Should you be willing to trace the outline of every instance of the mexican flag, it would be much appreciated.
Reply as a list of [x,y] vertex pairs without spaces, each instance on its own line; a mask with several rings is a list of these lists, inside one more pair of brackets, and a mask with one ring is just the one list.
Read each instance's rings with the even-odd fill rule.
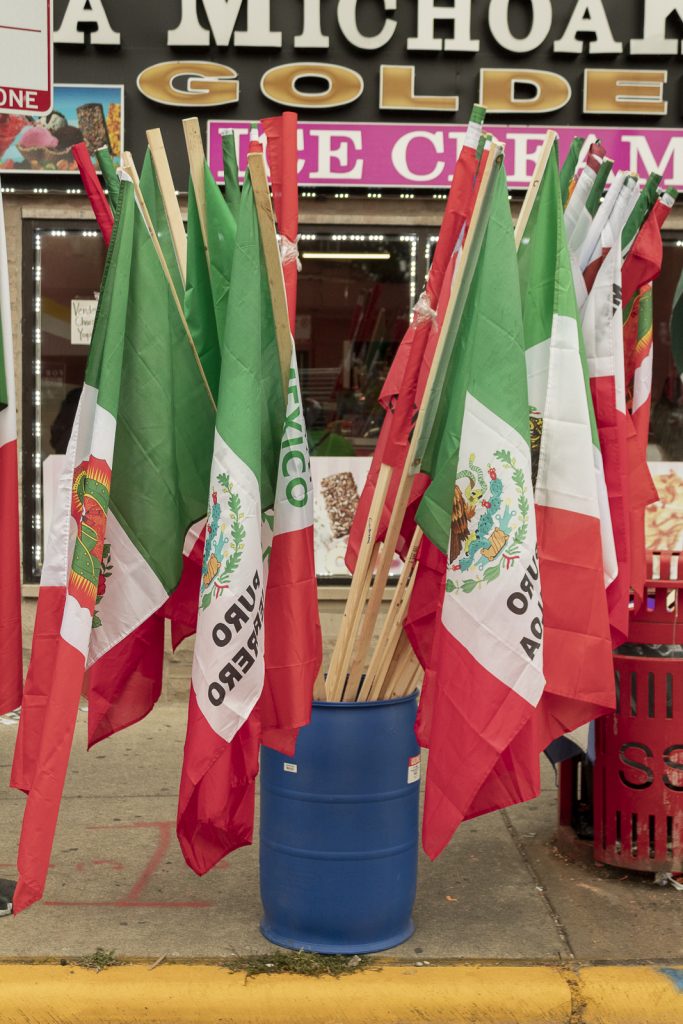
[[478,793],[500,757],[528,721],[543,692],[543,623],[532,478],[526,363],[519,282],[512,221],[504,171],[500,163],[495,167],[490,216],[422,464],[432,481],[418,509],[417,521],[429,539],[447,555],[448,563],[440,626],[434,642],[431,670],[434,674],[434,707],[423,826],[423,848],[432,859],[438,855],[469,811]]
[[[286,409],[269,287],[263,258],[253,190],[248,176],[242,190],[225,331],[221,348],[221,368],[198,617],[177,826],[179,841],[187,863],[201,875],[233,849],[250,841],[253,822],[253,782],[258,770],[258,724],[252,714],[265,684],[264,616],[270,551],[273,541],[281,448]],[[300,475],[296,456],[287,464]],[[303,488],[293,486],[290,494],[303,497]],[[289,638],[294,648],[296,636]]]
[[560,182],[563,208],[566,208],[567,203],[573,190],[574,178],[580,156],[586,140],[582,137],[575,137],[572,142],[560,170]]
[[630,540],[629,519],[631,505],[629,484],[627,439],[629,430],[626,405],[621,287],[621,229],[617,238],[605,256],[582,311],[582,326],[586,349],[591,390],[605,475],[617,560],[617,576],[608,584],[607,593],[613,647],[625,642],[628,632]]
[[42,895],[86,665],[90,713],[102,736],[132,722],[120,720],[119,708],[145,713],[155,700],[163,654],[163,619],[158,613],[181,578],[183,544],[190,526],[203,515],[214,414],[177,308],[128,180],[124,180],[102,287],[84,385],[60,486],[60,510],[54,520],[41,582],[38,614],[42,626],[36,629],[13,772],[13,785],[29,791],[19,855],[20,880],[14,907],[20,911]]
[[633,299],[624,327],[627,398],[634,433],[628,438],[628,445],[631,491],[630,528],[630,581],[636,608],[642,603],[647,575],[645,539],[645,508],[658,497],[647,466],[647,448],[649,433],[653,362],[653,290],[651,281],[641,287]]
[[[355,569],[382,464],[393,466],[393,472],[380,520],[379,541],[385,535],[399,487],[402,469],[407,453],[416,409],[420,404],[431,360],[440,332],[438,305],[442,292],[447,302],[455,263],[455,250],[461,247],[474,201],[478,164],[477,152],[485,112],[482,107],[475,106],[454,172],[440,231],[424,292],[414,310],[411,323],[398,349],[380,396],[380,401],[386,412],[366,482],[359,501],[350,533],[345,560],[350,572]],[[413,515],[427,483],[426,477],[419,477],[414,482],[406,525],[399,540],[399,552],[405,555],[413,530]]]
[[592,217],[589,201],[605,157],[605,148],[597,141],[590,146],[585,165],[578,176],[575,186],[567,203],[564,215],[567,238],[571,254],[577,257],[590,228]]
[[265,650],[266,672],[264,688],[258,706],[262,743],[289,755],[294,753],[298,728],[309,723],[314,684],[322,663],[322,635],[319,621],[317,583],[314,558],[313,507],[307,434],[294,343],[296,316],[298,257],[297,115],[288,112],[279,117],[264,120],[276,218],[280,237],[280,254],[288,309],[292,354],[288,383],[286,420],[282,439],[265,612],[266,633]]
[[288,111],[277,117],[264,119],[261,123],[267,139],[267,152],[274,206],[280,238],[280,248],[292,336],[295,331],[298,277],[298,251],[297,247],[298,233],[298,119],[296,113]]
[[498,763],[474,804],[481,812],[538,796],[540,790],[539,755],[552,740],[590,721],[614,707],[615,695],[605,581],[617,572],[606,488],[564,227],[556,150],[548,162],[518,253],[526,351],[539,566],[544,610],[543,662],[546,685],[533,717]]
[[151,219],[152,224],[157,237],[177,295],[182,299],[184,288],[170,227],[150,150],[148,149],[144,160],[140,178],[140,190]]
[[16,413],[14,378],[14,366],[8,266],[3,204],[0,196],[0,327],[2,344],[0,363],[0,522],[2,526],[0,537],[0,563],[2,567],[0,578],[0,663],[2,670],[0,677],[0,715],[17,708],[21,702],[23,672],[22,653],[19,514]]

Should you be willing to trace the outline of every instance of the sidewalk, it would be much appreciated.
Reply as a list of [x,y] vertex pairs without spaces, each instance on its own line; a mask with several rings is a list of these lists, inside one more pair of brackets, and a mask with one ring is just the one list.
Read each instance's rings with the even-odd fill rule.
[[[91,751],[85,753],[85,716],[80,714],[45,901],[16,918],[0,920],[0,960],[69,960],[91,954],[99,947],[114,951],[120,960],[226,961],[232,956],[267,954],[274,949],[259,933],[258,852],[256,846],[238,851],[203,880],[196,877],[185,867],[173,832],[186,710],[179,702],[159,706],[149,719]],[[553,847],[557,800],[552,770],[544,765],[544,793],[535,802],[465,824],[439,860],[433,864],[421,855],[414,934],[408,942],[382,955],[382,963],[401,965],[400,975],[422,976],[425,964],[556,965],[547,992],[567,994],[567,981],[579,964],[649,963],[664,967],[683,963],[682,894],[655,886],[649,877],[566,862]],[[24,798],[6,787],[17,726],[0,724],[0,875],[12,877]],[[91,976],[123,982],[125,967]],[[676,993],[678,981],[659,972],[657,983]],[[0,968],[0,989],[14,978],[10,965]],[[364,974],[331,984],[357,986]],[[556,1020],[589,1021],[571,1011]],[[145,969],[148,982],[162,972]],[[299,979],[321,985],[325,979]],[[513,983],[508,971],[505,991]],[[683,990],[679,1010],[683,1020]]]

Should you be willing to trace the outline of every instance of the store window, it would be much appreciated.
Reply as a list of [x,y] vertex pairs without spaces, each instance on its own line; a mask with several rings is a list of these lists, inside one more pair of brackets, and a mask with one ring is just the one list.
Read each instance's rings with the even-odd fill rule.
[[300,239],[301,270],[299,284],[296,344],[301,376],[302,398],[311,454],[314,491],[316,571],[321,578],[346,576],[344,558],[349,530],[385,414],[378,400],[389,368],[406,329],[416,296],[417,276],[418,234],[360,233],[344,234],[303,234]]
[[[384,416],[378,399],[390,365],[407,326],[421,276],[427,235],[372,232],[339,234],[328,231],[302,235],[296,344],[301,376],[303,409],[312,454],[316,513],[316,565],[321,577],[345,576],[343,560],[351,522]],[[25,324],[24,367],[24,581],[38,582],[58,477],[83,381],[96,303],[106,253],[99,233],[73,223],[28,222],[25,226],[26,267],[24,293]]]
[[673,358],[670,323],[674,298],[678,282],[683,272],[683,240],[667,233],[664,240],[664,256],[662,270],[653,287],[653,359],[652,402],[647,454],[651,472],[660,497],[659,501],[646,509],[645,520],[646,546],[653,550],[680,551],[683,547],[683,386]]
[[105,262],[105,248],[99,231],[83,229],[82,224],[27,222],[24,227],[24,252],[30,263],[30,272],[24,274],[23,449],[24,575],[25,582],[37,582],[40,576],[47,534],[46,525],[50,520],[58,475],[66,449],[83,382],[97,297]]

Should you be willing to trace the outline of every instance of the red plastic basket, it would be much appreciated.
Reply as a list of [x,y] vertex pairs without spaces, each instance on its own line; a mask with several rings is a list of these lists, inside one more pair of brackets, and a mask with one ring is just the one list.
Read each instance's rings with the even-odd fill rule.
[[683,626],[679,620],[679,607],[683,613],[682,581],[677,579],[677,555],[650,553],[645,601],[631,619],[628,645],[644,645],[639,654],[623,651],[614,655],[617,710],[596,722],[596,756],[594,782],[594,855],[599,861],[621,867],[646,871],[683,871],[683,656],[650,656],[647,647],[683,644]]

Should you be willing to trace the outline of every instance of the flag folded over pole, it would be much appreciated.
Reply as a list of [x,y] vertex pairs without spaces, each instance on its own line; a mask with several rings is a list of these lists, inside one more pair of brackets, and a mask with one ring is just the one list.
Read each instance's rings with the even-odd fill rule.
[[[424,293],[414,311],[411,323],[395,356],[380,397],[386,412],[368,475],[359,502],[350,533],[346,555],[346,564],[350,571],[354,571],[377,481],[382,464],[392,465],[394,471],[381,514],[378,540],[383,540],[399,486],[401,469],[405,459],[416,408],[420,403],[439,328],[437,307],[444,285],[447,299],[453,274],[453,253],[463,236],[472,207],[478,165],[477,152],[484,114],[483,108],[475,107],[454,173],[438,238]],[[426,478],[420,478],[414,484],[412,505],[416,505],[426,485]],[[409,525],[400,534],[399,549],[404,554],[413,532]]]
[[544,612],[543,667],[546,683],[543,694],[527,725],[506,749],[470,807],[470,816],[533,798],[540,793],[539,757],[552,740],[586,723],[615,706],[615,693],[603,547],[612,553],[606,561],[617,571],[603,468],[588,381],[588,375],[563,221],[556,153],[554,149],[518,248],[531,422],[531,441],[540,577]]
[[185,859],[193,870],[202,875],[232,850],[251,841],[253,825],[253,782],[258,770],[259,725],[254,710],[263,689],[265,673],[264,618],[269,555],[272,542],[285,404],[273,313],[251,181],[248,175],[242,190],[225,331],[221,343],[221,369],[202,574],[187,732],[179,799],[177,833]]
[[437,408],[432,423],[422,465],[432,480],[419,507],[417,521],[426,534],[449,558],[440,624],[431,661],[436,682],[423,825],[423,848],[432,859],[438,855],[467,814],[481,787],[501,755],[529,719],[543,691],[543,625],[531,469],[527,383],[521,301],[513,230],[504,170],[497,165],[486,231]]
[[314,684],[322,663],[322,635],[320,627],[314,553],[313,506],[308,445],[294,339],[296,316],[298,262],[297,243],[298,234],[297,115],[285,112],[281,117],[264,120],[273,194],[273,202],[279,235],[279,247],[290,332],[291,360],[287,385],[287,410],[282,442],[265,608],[265,684],[258,706],[262,743],[290,755],[294,753],[298,728],[309,722]]
[[13,785],[29,791],[19,855],[20,881],[14,906],[18,911],[41,898],[85,670],[88,666],[89,698],[101,736],[132,723],[120,719],[119,710],[141,707],[145,714],[155,698],[148,693],[159,679],[163,652],[163,621],[157,613],[181,579],[183,543],[189,528],[204,512],[214,414],[204,378],[152,236],[133,195],[131,180],[124,181],[105,272],[83,391],[59,489],[59,500],[41,581],[38,614],[43,626],[35,635],[13,769]]
[[616,239],[604,258],[582,311],[582,326],[587,356],[591,389],[604,468],[617,560],[617,575],[608,586],[607,593],[613,646],[626,642],[628,631],[630,541],[629,518],[631,506],[628,467],[628,426],[626,403],[621,287],[621,224]]
[[85,143],[78,143],[72,147],[72,153],[77,163],[83,184],[94,214],[106,245],[110,244],[114,221],[112,210],[103,190],[93,166],[90,154]]

